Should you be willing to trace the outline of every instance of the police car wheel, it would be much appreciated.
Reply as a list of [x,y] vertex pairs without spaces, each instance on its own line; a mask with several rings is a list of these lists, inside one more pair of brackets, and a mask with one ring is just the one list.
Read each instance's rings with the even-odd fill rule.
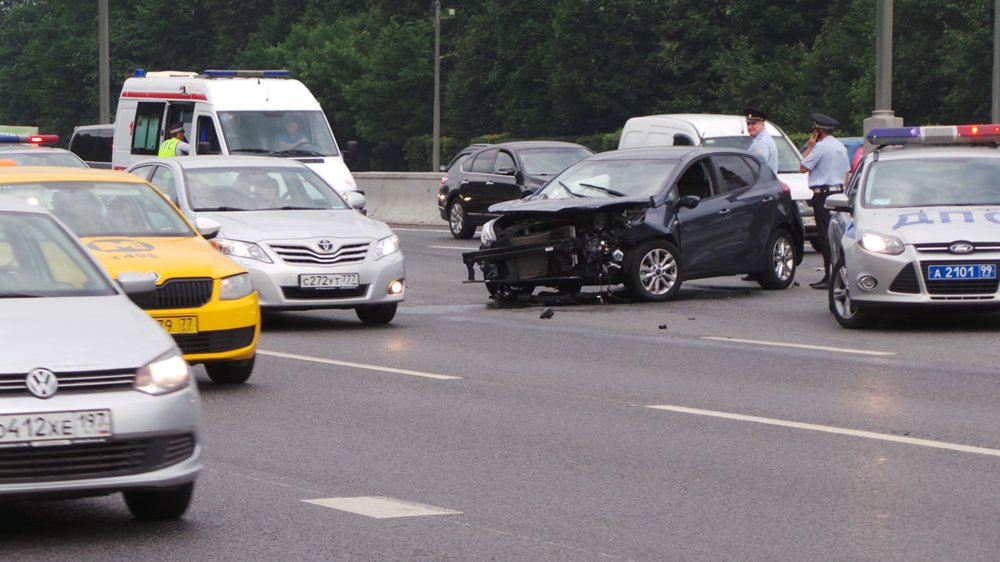
[[771,237],[767,246],[765,269],[758,275],[757,282],[762,288],[772,290],[785,289],[792,284],[795,274],[796,252],[790,235],[784,229],[778,229]]
[[861,329],[873,326],[878,320],[877,316],[857,306],[851,298],[848,280],[848,271],[842,257],[833,267],[829,287],[829,307],[838,323],[845,329]]
[[675,296],[681,285],[681,271],[680,253],[674,245],[662,240],[651,240],[638,245],[629,251],[624,264],[624,284],[634,298],[641,301],[657,302],[668,301]]

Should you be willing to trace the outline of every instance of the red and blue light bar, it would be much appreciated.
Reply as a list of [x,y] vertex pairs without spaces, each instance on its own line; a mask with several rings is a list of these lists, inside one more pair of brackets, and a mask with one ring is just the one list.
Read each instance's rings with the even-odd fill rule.
[[0,133],[0,143],[31,144],[42,144],[55,143],[59,141],[59,136],[52,134],[39,134],[29,135],[7,134]]
[[867,136],[867,140],[874,145],[925,144],[925,145],[970,144],[980,143],[987,144],[1000,144],[1000,124],[971,124],[973,125],[932,126],[899,128],[877,128],[870,130]]
[[203,71],[203,75],[207,77],[252,77],[275,78],[286,78],[290,77],[290,71],[286,70],[225,70],[212,69]]

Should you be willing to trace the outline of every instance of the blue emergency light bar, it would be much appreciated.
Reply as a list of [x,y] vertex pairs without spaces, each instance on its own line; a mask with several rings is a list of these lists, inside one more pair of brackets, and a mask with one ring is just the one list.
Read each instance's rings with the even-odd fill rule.
[[0,143],[29,144],[57,143],[59,139],[59,135],[41,135],[37,134],[31,135],[6,134],[0,133]]
[[212,69],[203,71],[204,76],[213,78],[222,77],[252,77],[275,78],[286,78],[290,77],[290,71],[286,70],[222,70]]
[[877,128],[870,130],[867,136],[868,141],[875,145],[891,145],[922,144],[926,145],[981,144],[1000,144],[1000,124],[979,124],[977,125],[943,126],[934,126],[899,128]]

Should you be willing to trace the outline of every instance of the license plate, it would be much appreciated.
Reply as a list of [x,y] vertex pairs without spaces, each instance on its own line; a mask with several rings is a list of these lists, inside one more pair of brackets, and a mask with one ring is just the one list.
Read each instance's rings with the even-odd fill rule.
[[996,279],[996,264],[957,264],[955,265],[932,265],[928,266],[927,279],[931,281],[964,280],[987,279]]
[[87,439],[102,439],[112,436],[112,425],[110,409],[17,414],[12,415],[0,414],[0,446],[15,443],[59,442],[61,444]]
[[153,317],[164,330],[171,334],[181,334],[198,333],[197,317],[193,316],[183,316],[179,317]]
[[327,288],[355,288],[359,286],[359,273],[338,273],[336,274],[303,274],[299,276],[299,287],[320,289]]

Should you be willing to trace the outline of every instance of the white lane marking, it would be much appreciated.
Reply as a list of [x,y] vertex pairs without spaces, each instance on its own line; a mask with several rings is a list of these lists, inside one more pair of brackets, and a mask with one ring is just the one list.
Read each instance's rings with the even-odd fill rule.
[[402,517],[461,514],[463,512],[386,497],[377,497],[352,497],[309,499],[300,501],[378,519]]
[[362,369],[407,375],[442,380],[452,380],[461,379],[461,377],[437,374],[382,366],[344,361],[272,351],[266,351],[258,349],[257,352],[259,354],[290,359]]
[[417,228],[411,228],[391,227],[393,231],[399,231],[422,232],[445,233],[450,233],[450,231],[446,230],[429,229]]
[[768,346],[785,347],[803,349],[829,351],[834,352],[854,354],[878,356],[889,356],[896,355],[896,353],[847,348],[825,346],[764,341],[741,339],[725,337],[717,337],[703,336],[702,339],[715,341],[732,342]]
[[457,246],[436,246],[432,245],[427,247],[432,248],[438,249],[457,250],[464,250],[462,251],[471,250],[475,250],[476,248],[471,246],[467,247]]
[[829,426],[797,422],[716,411],[669,405],[649,405],[648,408],[682,413],[756,423],[857,437],[961,452],[1000,457],[1000,450],[903,436]]

